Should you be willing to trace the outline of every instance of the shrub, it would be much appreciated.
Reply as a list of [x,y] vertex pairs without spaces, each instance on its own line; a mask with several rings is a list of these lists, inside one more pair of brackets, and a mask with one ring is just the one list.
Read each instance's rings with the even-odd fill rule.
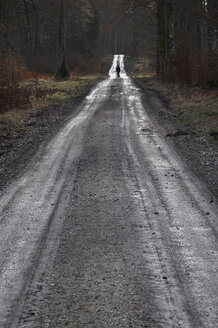
[[7,87],[0,87],[0,114],[3,114],[10,110],[30,107],[31,105],[29,98],[31,93],[27,90],[23,88],[19,88],[16,86],[9,86]]
[[27,71],[24,64],[23,59],[19,54],[7,53],[5,53],[0,55],[0,86],[3,86],[16,85],[25,78]]

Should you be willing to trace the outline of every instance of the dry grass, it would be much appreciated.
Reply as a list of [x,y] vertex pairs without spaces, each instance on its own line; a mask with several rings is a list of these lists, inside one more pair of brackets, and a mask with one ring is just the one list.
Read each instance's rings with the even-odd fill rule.
[[209,135],[218,133],[218,90],[216,89],[211,90],[203,88],[197,87],[182,87],[178,84],[162,83],[156,79],[151,79],[148,83],[148,87],[152,88],[156,90],[160,93],[165,96],[165,99],[169,100],[169,107],[173,116],[174,116],[181,127],[199,134]]
[[[11,90],[5,91],[5,96],[8,104],[4,111],[0,112],[0,134],[4,134],[3,131],[7,131],[9,129],[17,128],[23,124],[30,116],[35,115],[37,111],[44,110],[51,105],[59,105],[82,95],[87,87],[95,84],[99,80],[103,78],[103,76],[97,75],[79,77],[66,81],[58,82],[50,78],[38,78],[22,81],[16,89],[18,102],[14,96],[10,95]],[[23,94],[25,94],[25,103],[21,100]],[[4,104],[2,100],[0,104]]]
[[[169,83],[159,80],[155,75],[153,61],[151,57],[149,60],[144,57],[139,58],[129,58],[129,68],[130,74],[139,80],[139,84],[145,85],[149,88],[155,90],[160,94],[161,98],[165,100],[169,108],[169,112],[177,121],[182,130],[186,130],[189,132],[193,132],[201,135],[212,136],[218,139],[218,89],[211,89],[202,87],[181,85],[177,83]],[[183,68],[181,68],[181,74],[185,73]],[[203,81],[199,81],[194,85],[198,85]]]

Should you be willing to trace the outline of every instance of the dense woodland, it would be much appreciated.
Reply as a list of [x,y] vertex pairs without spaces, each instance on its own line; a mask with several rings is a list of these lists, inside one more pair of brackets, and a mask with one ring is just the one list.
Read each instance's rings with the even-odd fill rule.
[[218,0],[113,0],[0,0],[0,80],[1,84],[11,83],[15,80],[35,73],[50,74],[60,78],[69,76],[70,72],[74,74],[80,74],[104,71],[102,57],[116,53],[123,53],[133,58],[143,58],[148,61],[160,76],[169,81],[192,85],[207,85],[213,87],[218,85]]
[[166,75],[168,78],[181,81],[188,84],[198,84],[202,85],[206,84],[215,85],[218,81],[218,4],[217,0],[186,0],[182,1],[176,0],[157,0],[157,73]]
[[[90,57],[94,55],[98,30],[98,18],[94,6],[91,1],[85,0],[70,1],[48,0],[0,0],[0,41],[1,57],[2,61],[22,62],[29,70],[44,73],[54,74],[56,66],[59,44],[59,34],[60,24],[64,24],[66,29],[65,35],[66,39],[65,41],[67,52],[68,63],[71,70],[76,68],[76,66],[83,57],[89,55]],[[85,71],[86,67],[82,67],[87,62],[84,59],[80,65]],[[66,17],[62,17],[64,8],[66,12]],[[64,22],[59,21],[63,18]]]

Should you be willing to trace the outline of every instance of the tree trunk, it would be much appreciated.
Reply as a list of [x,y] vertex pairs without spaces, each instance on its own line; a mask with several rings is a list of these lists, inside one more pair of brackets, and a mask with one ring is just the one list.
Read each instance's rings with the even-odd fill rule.
[[23,0],[24,5],[25,9],[26,19],[27,23],[28,37],[29,40],[31,45],[32,45],[32,38],[31,27],[31,23],[30,12],[27,1],[25,0]]
[[218,74],[218,65],[217,61],[218,53],[218,34],[217,30],[218,24],[216,23],[215,22],[218,15],[218,7],[217,0],[209,0],[207,1],[208,9],[208,57],[207,61],[208,61],[207,65],[208,71],[208,85],[213,86],[217,85],[218,83],[217,72]]
[[59,21],[59,26],[58,45],[58,52],[57,67],[57,71],[55,77],[57,79],[64,79],[69,77],[70,75],[67,63],[66,56],[66,0],[60,0],[60,4]]
[[157,0],[157,74],[164,74],[166,70],[167,62],[169,58],[170,50],[170,32],[171,26],[172,12],[172,8],[171,4],[169,0]]

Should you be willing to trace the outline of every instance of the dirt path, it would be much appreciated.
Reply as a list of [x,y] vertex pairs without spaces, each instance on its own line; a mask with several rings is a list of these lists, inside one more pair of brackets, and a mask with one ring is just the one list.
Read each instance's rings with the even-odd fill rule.
[[134,327],[200,327],[215,328],[217,321],[217,281],[216,277],[218,256],[217,241],[217,204],[210,202],[210,197],[203,187],[199,189],[198,181],[186,168],[171,148],[160,136],[158,129],[151,122],[141,101],[139,92],[132,82],[123,72],[120,79],[109,79],[99,84],[83,103],[78,112],[45,148],[38,153],[22,178],[11,185],[1,199],[1,236],[0,241],[1,257],[1,277],[0,322],[2,327],[30,328],[73,327],[95,328]]

